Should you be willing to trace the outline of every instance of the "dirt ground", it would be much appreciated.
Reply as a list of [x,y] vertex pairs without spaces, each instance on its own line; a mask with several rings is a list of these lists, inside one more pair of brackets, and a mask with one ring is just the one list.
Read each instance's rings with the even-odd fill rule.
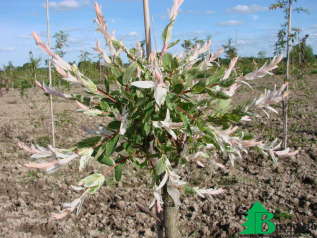
[[[155,237],[155,220],[138,209],[136,202],[146,206],[151,203],[152,196],[147,175],[132,167],[124,171],[123,182],[116,183],[110,179],[100,192],[86,200],[79,215],[73,214],[60,222],[50,219],[50,213],[60,211],[62,203],[71,201],[80,195],[68,189],[70,185],[75,185],[79,179],[97,169],[99,165],[92,165],[83,173],[79,174],[77,164],[73,164],[53,175],[47,175],[22,167],[28,160],[28,155],[15,146],[18,140],[28,143],[49,144],[48,130],[49,126],[48,113],[48,99],[38,88],[27,91],[27,97],[21,98],[18,91],[11,91],[0,99],[0,238],[78,237]],[[215,169],[209,164],[204,169],[196,169],[196,165],[191,164],[180,173],[192,184],[204,187],[223,187],[227,193],[206,199],[184,195],[180,209],[180,230],[183,237],[239,237],[246,212],[255,201],[261,201],[270,212],[275,213],[274,224],[310,224],[317,229],[317,108],[317,77],[310,76],[292,83],[292,92],[290,100],[290,137],[289,146],[300,151],[298,155],[291,159],[280,159],[278,165],[254,151],[226,172]],[[96,120],[75,112],[76,107],[74,103],[56,99],[55,109],[56,113],[57,141],[58,147],[67,147],[87,136],[83,128],[95,127]],[[273,139],[277,137],[281,138],[282,124],[278,116],[268,119],[259,119],[244,127],[252,132],[261,132],[264,138]],[[242,90],[236,100],[245,100],[247,95],[253,95],[266,87],[271,88],[276,81],[268,78],[257,81],[255,93],[246,88]],[[317,231],[312,229],[296,229],[291,237],[317,237]],[[104,122],[100,118],[97,124]]]

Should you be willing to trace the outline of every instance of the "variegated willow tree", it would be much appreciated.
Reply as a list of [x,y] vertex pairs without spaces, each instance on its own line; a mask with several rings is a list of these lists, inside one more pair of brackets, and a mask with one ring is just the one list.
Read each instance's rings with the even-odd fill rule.
[[[178,237],[177,227],[174,223],[180,203],[181,193],[186,191],[202,197],[216,195],[224,192],[223,188],[200,188],[192,186],[179,176],[179,170],[190,161],[194,161],[203,166],[205,160],[209,160],[216,166],[224,168],[227,160],[234,166],[234,161],[243,157],[252,148],[257,148],[275,161],[279,158],[296,154],[288,149],[280,150],[280,144],[276,141],[269,143],[244,137],[243,128],[237,127],[242,123],[246,123],[256,117],[268,115],[277,111],[271,105],[281,101],[285,94],[286,84],[279,89],[267,90],[258,98],[243,106],[232,104],[231,99],[237,89],[251,81],[269,75],[276,67],[283,57],[274,57],[272,61],[253,72],[246,75],[237,75],[234,70],[238,58],[234,57],[226,70],[221,70],[216,60],[223,52],[223,48],[214,53],[210,52],[211,41],[199,43],[181,55],[173,55],[167,51],[179,42],[170,42],[173,25],[183,0],[175,0],[170,12],[170,21],[162,33],[163,47],[160,52],[152,52],[148,58],[144,56],[143,50],[139,43],[135,48],[128,49],[109,32],[99,5],[95,3],[96,22],[109,48],[110,54],[103,50],[98,42],[95,49],[107,64],[107,77],[103,85],[97,85],[81,73],[75,65],[70,65],[43,43],[37,34],[33,33],[36,44],[52,57],[54,66],[65,81],[82,86],[84,95],[68,94],[60,92],[39,82],[36,83],[48,94],[76,101],[82,112],[87,115],[103,117],[105,122],[95,137],[85,139],[70,149],[61,149],[50,146],[46,148],[36,145],[19,144],[23,149],[32,154],[31,158],[36,161],[25,164],[29,168],[40,169],[50,174],[70,163],[78,161],[80,172],[93,160],[106,165],[107,175],[103,172],[92,174],[80,180],[78,186],[71,186],[76,190],[83,190],[82,195],[70,203],[65,203],[62,212],[53,214],[55,219],[62,219],[72,212],[79,211],[85,198],[97,192],[104,184],[106,177],[111,170],[116,180],[120,180],[125,165],[130,163],[148,171],[153,177],[153,200],[150,205],[156,212],[158,222],[158,237]],[[122,53],[127,56],[130,64],[124,64],[121,58]],[[214,152],[221,154],[222,161],[213,157]],[[220,70],[210,70],[218,67]]]

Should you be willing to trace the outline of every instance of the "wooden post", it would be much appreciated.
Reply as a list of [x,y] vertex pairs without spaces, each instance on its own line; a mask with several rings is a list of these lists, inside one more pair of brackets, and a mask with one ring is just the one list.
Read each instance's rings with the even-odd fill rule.
[[[52,95],[49,95],[50,105],[50,109],[51,125],[52,143],[53,147],[55,147],[55,128],[54,117],[53,100]],[[50,1],[46,0],[46,14],[47,32],[47,44],[50,49],[50,47],[51,42],[50,41],[51,37],[50,28],[49,9],[49,2]],[[49,86],[52,87],[52,81],[51,62],[51,56],[49,56],[48,61],[48,72],[49,82]]]
[[149,5],[148,0],[143,0],[144,19],[145,32],[146,48],[147,57],[149,57],[149,56],[151,52],[151,33],[150,22],[150,18]]
[[[292,0],[288,0],[288,28],[287,41],[286,58],[287,62],[286,63],[286,78],[284,79],[284,83],[289,82],[290,78],[290,52],[291,44],[290,40],[291,36],[292,18]],[[288,102],[286,97],[285,99],[284,97],[282,107],[283,105],[283,146],[284,150],[287,146],[288,132]],[[288,87],[285,89],[288,90]]]

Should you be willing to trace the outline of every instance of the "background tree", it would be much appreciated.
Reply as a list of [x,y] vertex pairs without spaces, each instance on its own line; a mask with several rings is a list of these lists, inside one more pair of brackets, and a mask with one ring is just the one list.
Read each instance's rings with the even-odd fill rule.
[[230,39],[228,39],[227,43],[223,45],[222,45],[225,51],[226,57],[226,58],[231,59],[232,59],[237,56],[237,48],[233,45],[231,37]]
[[314,54],[313,49],[311,46],[307,45],[307,40],[309,36],[308,34],[303,37],[303,38],[299,40],[299,43],[293,46],[291,51],[290,54],[291,62],[292,62],[298,65],[299,68],[301,68],[314,63],[316,59],[315,58]]
[[90,59],[91,54],[90,52],[83,50],[81,50],[81,53],[79,57],[80,62],[91,61],[91,57]]
[[[8,78],[12,79],[13,77],[14,72],[16,68],[15,67],[12,62],[13,61],[9,61],[8,64],[3,66],[4,72],[5,74],[7,79],[10,79]],[[9,87],[14,88],[14,82],[15,84],[14,80],[9,80],[11,81],[7,83],[7,85],[11,84],[11,86]]]
[[257,53],[257,58],[261,59],[265,59],[267,56],[267,55],[266,51],[262,50]]
[[[11,84],[14,84],[14,81],[12,77],[12,73],[15,68],[12,63],[13,62],[9,61],[8,64],[3,66],[2,70],[0,70],[0,96],[2,96],[9,91],[10,85],[10,78],[11,80]],[[12,88],[12,85],[11,86]]]
[[[286,50],[287,46],[288,38],[290,43],[292,42],[294,43],[298,34],[298,28],[292,28],[292,26],[290,26],[290,31],[288,34],[288,30],[289,22],[291,22],[291,16],[289,20],[289,16],[293,12],[301,13],[302,12],[308,12],[307,10],[301,7],[299,7],[292,9],[292,5],[299,0],[278,0],[268,8],[271,10],[281,9],[283,11],[284,15],[284,23],[281,24],[281,28],[278,32],[277,35],[277,39],[274,46],[274,55],[281,55]],[[290,10],[290,14],[289,14],[289,10]]]
[[55,44],[54,49],[57,54],[62,57],[66,54],[64,48],[68,46],[68,43],[67,45],[69,35],[65,32],[61,30],[62,31],[56,32],[53,36],[53,37],[55,40]]
[[[278,0],[276,3],[271,5],[270,8],[271,10],[278,9],[282,9],[284,13],[285,23],[281,24],[281,29],[278,33],[278,39],[275,45],[275,54],[281,54],[286,46],[286,76],[284,79],[284,84],[290,80],[290,61],[291,41],[295,41],[293,40],[296,39],[296,33],[292,29],[292,21],[293,3],[297,2],[297,0]],[[288,102],[286,98],[282,102],[283,114],[283,147],[285,148],[287,147],[288,129]],[[298,12],[306,11],[302,8],[295,8],[294,10]],[[288,91],[288,86],[287,89]]]
[[35,82],[37,79],[37,73],[41,60],[40,56],[39,58],[35,58],[32,51],[29,51],[29,57],[31,73],[32,77],[33,83],[35,86]]
[[181,45],[184,50],[187,51],[191,50],[191,49],[199,44],[202,45],[207,41],[211,40],[211,36],[207,36],[207,38],[205,39],[199,39],[196,37],[192,39],[188,40],[184,40],[182,44]]

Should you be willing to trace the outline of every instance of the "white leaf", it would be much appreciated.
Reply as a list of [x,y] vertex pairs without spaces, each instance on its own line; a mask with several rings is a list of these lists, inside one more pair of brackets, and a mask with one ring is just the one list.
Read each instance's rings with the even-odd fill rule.
[[131,85],[139,88],[153,88],[155,87],[155,83],[152,81],[134,81],[136,82],[132,82]]
[[164,104],[165,100],[168,90],[168,88],[164,85],[158,85],[155,87],[154,96],[155,100],[158,106],[162,106],[160,105]]
[[175,187],[171,186],[168,186],[167,189],[167,191],[171,198],[173,199],[175,206],[179,206],[181,205],[180,198],[180,194],[179,190]]
[[225,190],[221,188],[219,189],[196,189],[197,195],[203,198],[206,196],[204,195],[209,195],[209,196],[213,195],[217,195],[225,192]]
[[94,148],[83,148],[78,152],[79,154],[80,156],[81,154],[79,169],[79,171],[82,171],[87,165],[92,158],[91,156],[94,150],[92,149]]
[[155,128],[162,128],[161,122],[159,121],[153,121],[152,123]]
[[71,185],[71,188],[76,191],[79,191],[84,190],[84,187],[80,186],[77,186]]
[[[124,135],[126,132],[128,125],[128,114],[129,113],[125,112],[124,113],[122,117],[122,120],[121,121],[119,134],[122,135]],[[126,110],[125,108],[124,112],[125,110]]]
[[171,122],[170,113],[169,109],[167,109],[166,116],[164,122]]
[[82,156],[80,159],[79,171],[82,171],[87,165],[92,157],[90,156]]
[[203,168],[205,168],[205,166],[201,161],[197,160],[196,162],[198,166],[199,166]]
[[159,185],[156,189],[157,190],[159,190],[163,188],[163,187],[166,183],[168,179],[169,178],[168,173],[165,172],[165,174],[162,180]]
[[46,157],[52,156],[52,153],[48,153],[50,152],[46,153],[40,153],[34,154],[30,157],[33,159],[48,158]]
[[177,140],[177,136],[173,130],[167,127],[164,127],[169,134],[171,135],[174,140]]

